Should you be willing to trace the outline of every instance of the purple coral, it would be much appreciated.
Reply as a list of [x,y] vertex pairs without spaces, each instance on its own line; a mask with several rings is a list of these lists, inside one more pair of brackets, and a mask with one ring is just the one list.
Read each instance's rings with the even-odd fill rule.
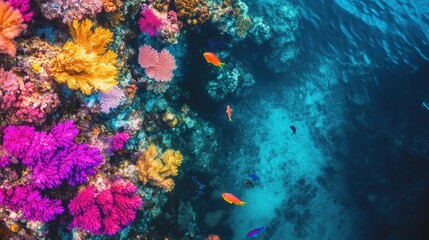
[[19,10],[22,16],[24,21],[27,22],[31,21],[32,18],[34,14],[31,10],[30,4],[30,0],[8,0],[9,4],[15,9]]
[[116,133],[113,138],[112,142],[112,146],[115,151],[117,151],[123,148],[125,143],[129,140],[130,136],[129,134],[124,132],[125,133]]
[[46,222],[54,219],[56,215],[61,214],[64,210],[61,205],[61,201],[56,199],[51,199],[42,196],[40,192],[32,187],[27,185],[28,186],[15,186],[8,189],[4,188],[0,188],[0,205],[5,206],[9,209],[13,211],[17,211],[22,209],[22,211],[26,219],[30,220]]
[[68,120],[66,121],[58,124],[51,129],[50,133],[52,134],[56,141],[56,146],[65,148],[70,147],[73,143],[73,141],[78,134],[79,132],[78,128],[75,125],[72,120]]
[[126,98],[125,94],[123,90],[116,86],[113,89],[105,93],[102,92],[100,95],[99,100],[101,108],[101,112],[108,114],[111,110],[116,108],[123,103],[126,99]]
[[23,126],[9,126],[5,128],[4,133],[3,148],[12,156],[22,160],[22,163],[28,166],[33,170],[32,174],[33,184],[41,189],[58,187],[64,179],[68,184],[74,186],[86,182],[86,177],[95,174],[95,168],[102,162],[103,158],[100,153],[99,149],[91,147],[85,144],[77,144],[73,143],[74,138],[78,135],[78,130],[72,121],[66,121],[56,125],[50,133],[42,132],[37,132],[33,127]]
[[162,25],[162,21],[154,14],[153,10],[143,6],[143,10],[141,12],[141,17],[138,22],[139,27],[142,32],[146,32],[147,33],[151,36],[155,36]]
[[95,234],[104,234],[113,235],[121,229],[132,222],[135,218],[137,209],[139,209],[142,203],[141,199],[136,193],[137,188],[128,181],[122,180],[117,180],[108,187],[100,192],[97,192],[93,186],[89,186],[85,189],[77,194],[77,196],[71,200],[68,207],[73,218],[70,228],[78,227]]

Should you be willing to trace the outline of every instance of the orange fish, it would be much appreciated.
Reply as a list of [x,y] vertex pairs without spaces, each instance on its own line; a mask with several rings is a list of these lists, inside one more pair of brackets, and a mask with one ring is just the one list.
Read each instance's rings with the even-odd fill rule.
[[221,67],[226,64],[221,62],[220,62],[219,58],[213,53],[211,52],[205,52],[203,55],[205,59],[207,62],[212,64],[218,67]]
[[229,106],[231,105],[227,105],[226,111],[229,121],[232,121],[232,117],[231,119],[232,116],[232,113],[233,109]]
[[238,205],[242,206],[246,204],[246,202],[241,201],[239,198],[230,193],[224,193],[223,192],[222,197],[225,201],[229,203]]

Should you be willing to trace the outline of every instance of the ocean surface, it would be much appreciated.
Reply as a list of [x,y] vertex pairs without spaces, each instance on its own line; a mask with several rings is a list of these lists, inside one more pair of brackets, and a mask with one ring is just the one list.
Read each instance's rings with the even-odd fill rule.
[[[99,112],[103,96],[95,90],[89,94],[58,80],[47,91],[54,91],[61,103],[45,112],[44,121],[13,120],[15,115],[4,107],[0,108],[1,131],[4,136],[7,125],[26,125],[47,133],[57,123],[72,119],[81,132],[74,141],[99,149],[104,159],[83,182],[70,186],[65,181],[57,187],[34,187],[44,196],[61,200],[64,211],[48,221],[32,221],[21,207],[7,203],[6,190],[18,185],[31,185],[37,180],[34,166],[24,166],[24,160],[14,156],[10,166],[0,169],[0,210],[2,239],[104,239],[235,240],[252,239],[275,240],[370,240],[429,239],[429,0],[265,0],[195,1],[209,5],[210,19],[203,23],[183,20],[183,29],[171,43],[160,32],[151,35],[138,28],[137,23],[144,5],[159,12],[178,11],[179,1],[124,1],[121,24],[116,28],[108,24],[112,17],[104,11],[93,16],[94,22],[111,30],[115,34],[110,48],[117,53],[123,67],[118,71],[120,92],[106,101],[118,102],[113,109]],[[78,221],[70,206],[75,196],[92,186],[102,192],[116,181],[123,180],[135,185],[131,195],[142,199],[142,205],[125,213],[133,220],[119,226],[113,234],[107,234],[108,223],[101,221],[101,230],[95,232],[92,222]],[[59,48],[52,51],[52,56],[64,50],[64,42],[70,39],[66,22],[47,20],[42,5],[65,1],[37,1],[30,1],[35,16],[28,24],[28,32],[15,39],[18,43],[17,58],[1,53],[0,68],[10,70],[24,79],[35,78],[24,70],[27,65],[34,70],[38,66],[24,63],[25,56],[31,53],[22,42],[37,37]],[[182,152],[183,160],[176,173],[169,176],[174,182],[171,190],[149,174],[144,182],[140,162],[151,144],[156,144],[160,154],[170,148]],[[166,49],[176,58],[174,76],[165,81],[157,81],[138,60],[139,46],[149,45],[159,51]],[[112,150],[113,134],[121,132],[129,134],[126,144],[118,150]],[[203,52],[213,52],[227,65],[218,67],[203,57]],[[222,193],[231,193],[247,204],[241,206],[222,200]],[[0,157],[13,155],[2,136],[0,143]],[[227,13],[213,10],[229,4],[236,7]],[[262,228],[258,235],[248,236],[250,230]],[[1,87],[0,83],[0,100],[7,101]]]

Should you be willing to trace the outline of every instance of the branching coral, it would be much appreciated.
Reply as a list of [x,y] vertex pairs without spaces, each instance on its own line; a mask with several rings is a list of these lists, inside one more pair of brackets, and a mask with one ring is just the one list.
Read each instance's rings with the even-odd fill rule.
[[93,186],[89,186],[78,194],[76,197],[71,200],[68,206],[70,213],[74,218],[70,226],[71,227],[78,227],[95,234],[104,234],[113,235],[125,226],[131,223],[135,218],[137,209],[139,209],[142,203],[141,199],[136,193],[137,189],[134,185],[127,181],[121,180],[117,180],[105,189],[101,191],[97,191]]
[[22,186],[18,185],[8,189],[4,188],[0,188],[0,205],[5,206],[10,210],[15,211],[22,210],[24,215],[27,220],[30,220],[46,222],[54,219],[56,215],[61,214],[64,210],[61,205],[61,201],[56,199],[50,199],[41,195],[40,191],[30,186]]
[[72,42],[68,42],[63,46],[63,50],[51,63],[51,73],[59,83],[66,83],[72,89],[80,89],[85,94],[89,95],[94,90],[100,90],[104,92],[111,90],[117,83],[117,70],[115,66],[117,54],[110,50],[106,50],[106,46],[112,41],[113,34],[110,30],[98,27],[92,32],[93,22],[87,19],[82,22],[74,21],[70,27],[70,31],[73,38]]
[[3,147],[11,156],[19,160],[33,171],[31,175],[33,185],[41,189],[58,187],[65,179],[69,185],[74,186],[84,183],[88,177],[96,173],[95,168],[102,162],[103,158],[98,149],[89,146],[85,144],[77,144],[72,142],[79,132],[72,121],[66,121],[63,123],[59,123],[52,129],[50,133],[42,132],[37,132],[33,127],[25,126],[9,126],[4,129]]
[[147,149],[139,158],[137,162],[137,168],[139,172],[139,177],[141,181],[145,184],[149,183],[154,186],[160,187],[165,189],[166,192],[171,191],[174,187],[174,183],[173,179],[168,177],[172,176],[176,176],[178,173],[178,167],[181,165],[183,158],[182,154],[178,151],[168,150],[163,153],[160,158],[156,158],[158,155],[158,151],[155,145],[150,145]]
[[16,43],[13,39],[19,35],[21,31],[22,31],[27,27],[23,22],[24,20],[19,10],[13,9],[8,2],[0,1],[0,53],[5,53],[11,56],[15,56],[16,52]]
[[205,0],[174,0],[174,3],[177,9],[177,14],[178,18],[182,20],[186,24],[189,26],[194,26],[199,25],[207,21],[210,17],[209,9],[204,1]]

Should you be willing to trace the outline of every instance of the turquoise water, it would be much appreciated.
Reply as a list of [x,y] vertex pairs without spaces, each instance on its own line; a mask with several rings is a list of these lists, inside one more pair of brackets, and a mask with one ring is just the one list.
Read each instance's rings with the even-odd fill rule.
[[[28,9],[20,13],[32,12],[33,16],[14,38],[16,53],[12,54],[7,44],[0,44],[0,227],[0,239],[114,239],[227,240],[254,239],[275,240],[298,239],[428,239],[429,151],[428,137],[429,105],[429,1],[342,1],[338,0],[292,1],[205,0],[186,10],[186,0],[112,1],[116,8],[101,1],[28,1]],[[72,35],[71,20],[89,18],[95,25],[86,33],[81,25],[73,25],[84,33]],[[247,204],[241,206],[229,203],[222,198],[222,193],[231,193]],[[101,27],[112,34],[103,46],[95,27]],[[5,43],[6,23],[0,23],[0,43]],[[220,67],[216,59],[203,57],[209,51],[225,64]],[[257,236],[247,237],[250,231],[263,227]],[[116,54],[110,60],[106,50]],[[229,122],[227,105],[232,109]],[[159,151],[151,156],[152,146]]]

